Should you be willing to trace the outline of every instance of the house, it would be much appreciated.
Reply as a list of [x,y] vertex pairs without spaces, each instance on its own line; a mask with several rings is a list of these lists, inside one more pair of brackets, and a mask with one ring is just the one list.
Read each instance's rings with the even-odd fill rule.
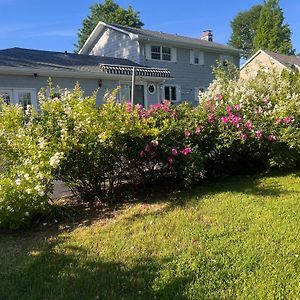
[[149,105],[157,103],[162,99],[159,93],[159,86],[171,79],[170,71],[166,69],[150,67],[146,67],[127,59],[102,56],[96,56],[58,52],[34,50],[18,48],[13,48],[0,51],[0,95],[7,103],[20,104],[24,106],[32,105],[38,108],[37,94],[40,89],[48,87],[48,80],[50,76],[54,86],[58,85],[61,88],[73,89],[78,81],[86,95],[90,95],[97,91],[97,105],[101,104],[105,93],[120,86],[122,87],[122,94],[120,95],[120,100],[130,101],[130,87],[133,70],[134,67],[136,77],[135,84],[135,97],[134,102]]
[[[214,78],[212,71],[212,66],[216,65],[216,61],[220,61],[222,65],[227,65],[229,61],[239,67],[240,54],[240,50],[221,44],[213,42],[213,36],[210,30],[204,31],[201,38],[193,38],[189,37],[118,25],[107,24],[100,21],[80,51],[80,54],[95,56],[108,56],[117,58],[128,59],[146,67],[157,68],[164,68],[169,69],[174,79],[166,82],[161,86],[160,93],[162,98],[177,103],[184,101],[198,102],[199,91],[207,88]],[[124,93],[126,93],[126,87],[124,87]]]
[[291,56],[272,52],[264,50],[259,50],[249,59],[245,63],[241,68],[240,73],[241,77],[245,78],[250,76],[251,77],[255,77],[258,71],[264,68],[267,69],[271,68],[275,68],[279,71],[286,70],[300,70],[300,57],[296,56]]

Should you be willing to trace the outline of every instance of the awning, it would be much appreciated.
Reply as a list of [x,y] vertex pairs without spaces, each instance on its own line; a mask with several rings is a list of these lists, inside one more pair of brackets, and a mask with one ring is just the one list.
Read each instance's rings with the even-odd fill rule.
[[101,71],[105,72],[109,74],[126,75],[132,76],[133,67],[135,70],[135,74],[136,76],[149,77],[172,78],[169,70],[167,69],[154,68],[129,66],[115,65],[105,64],[101,64],[100,67]]

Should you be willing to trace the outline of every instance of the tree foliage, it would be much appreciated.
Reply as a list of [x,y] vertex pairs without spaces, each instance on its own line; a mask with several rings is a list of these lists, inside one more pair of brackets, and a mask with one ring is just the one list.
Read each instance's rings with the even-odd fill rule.
[[229,45],[244,51],[243,57],[248,58],[254,51],[253,41],[257,26],[260,14],[262,7],[261,5],[254,5],[250,10],[239,13],[231,22],[232,33],[229,41]]
[[75,45],[75,52],[78,52],[82,47],[100,20],[101,21],[107,23],[111,23],[140,28],[144,25],[140,19],[139,12],[135,12],[131,6],[128,7],[128,9],[124,9],[112,0],[105,0],[105,3],[99,3],[95,4],[90,7],[90,15],[82,21],[82,28],[78,30],[78,41]]
[[286,54],[294,54],[291,39],[291,32],[290,28],[288,24],[284,24],[284,17],[283,12],[279,5],[279,0],[266,0],[261,11],[253,43],[256,50],[261,49],[269,50],[275,52]]

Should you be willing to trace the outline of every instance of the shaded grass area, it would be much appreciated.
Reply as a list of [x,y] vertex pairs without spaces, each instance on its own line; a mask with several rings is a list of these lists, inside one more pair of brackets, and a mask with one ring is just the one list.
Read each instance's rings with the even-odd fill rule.
[[188,192],[179,192],[142,199],[139,203],[129,206],[116,216],[105,222],[100,221],[86,226],[74,226],[68,231],[60,231],[55,229],[37,230],[9,234],[2,233],[0,237],[0,299],[254,299],[299,299],[300,290],[300,174],[295,172],[291,174],[275,174],[263,177],[243,176],[205,185]]

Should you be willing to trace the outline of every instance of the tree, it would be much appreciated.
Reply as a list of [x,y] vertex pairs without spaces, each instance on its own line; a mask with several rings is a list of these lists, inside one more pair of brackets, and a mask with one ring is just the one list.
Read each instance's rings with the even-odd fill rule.
[[231,22],[232,33],[229,41],[229,45],[239,49],[243,50],[244,54],[242,55],[245,59],[251,56],[254,51],[253,41],[259,19],[261,10],[263,5],[254,5],[250,10],[239,13]]
[[141,21],[139,16],[139,12],[134,12],[132,7],[130,5],[127,10],[122,8],[116,3],[112,0],[105,0],[104,3],[95,4],[90,7],[90,15],[82,21],[82,28],[78,30],[78,41],[75,45],[75,52],[77,52],[81,49],[85,42],[99,22],[100,21],[107,23],[111,23],[139,28],[140,28],[144,25]]
[[279,0],[265,0],[264,4],[261,11],[255,34],[253,43],[255,50],[262,49],[289,55],[294,54],[294,50],[292,46],[291,37],[291,32],[290,28],[288,24],[283,24],[284,20],[283,12],[279,5]]

